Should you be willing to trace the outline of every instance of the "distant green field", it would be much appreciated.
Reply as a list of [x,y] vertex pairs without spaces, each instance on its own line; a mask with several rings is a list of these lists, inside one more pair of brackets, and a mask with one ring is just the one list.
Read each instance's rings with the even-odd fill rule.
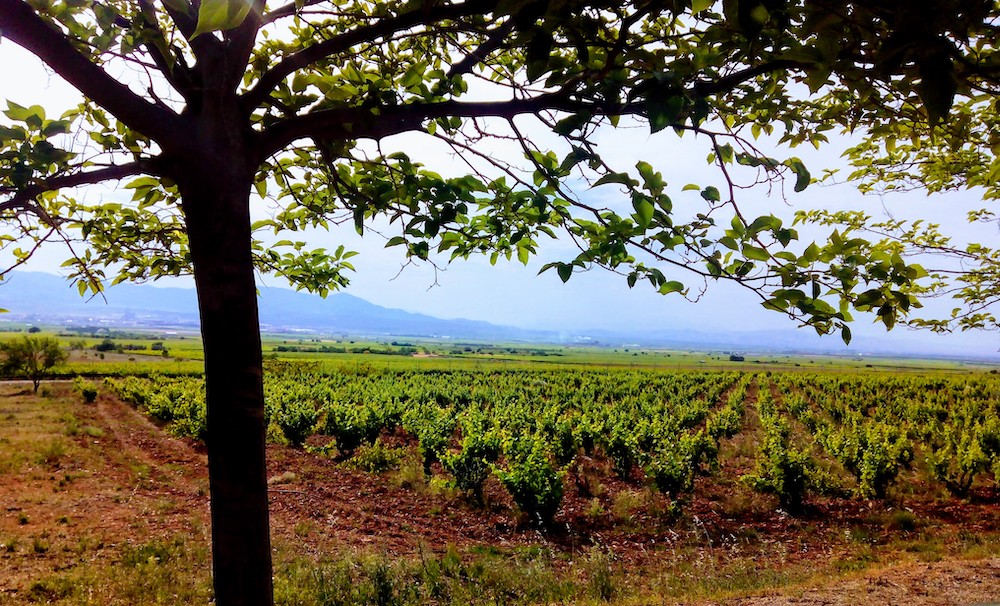
[[[739,362],[729,361],[730,352],[658,349],[631,347],[571,346],[521,343],[488,343],[465,341],[400,338],[376,340],[357,338],[318,338],[299,335],[264,334],[261,348],[266,359],[319,362],[326,371],[363,366],[384,370],[482,370],[503,368],[566,369],[593,368],[651,370],[749,371],[870,372],[973,372],[995,369],[998,365],[949,360],[896,357],[860,357],[789,354],[742,354],[745,359]],[[70,362],[55,371],[59,375],[116,375],[160,373],[169,374],[190,374],[200,372],[204,355],[200,336],[114,330],[108,335],[82,336],[62,331],[46,330],[38,334],[56,337],[70,352]],[[14,338],[20,333],[2,332],[0,340]]]

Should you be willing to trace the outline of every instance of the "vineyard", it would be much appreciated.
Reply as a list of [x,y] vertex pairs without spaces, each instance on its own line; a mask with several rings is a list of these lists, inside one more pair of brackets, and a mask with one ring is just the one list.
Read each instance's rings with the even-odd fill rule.
[[[813,499],[883,499],[901,490],[899,476],[907,473],[906,491],[918,484],[963,498],[978,490],[994,490],[1000,469],[1000,377],[983,374],[951,376],[711,372],[662,373],[624,370],[498,371],[397,371],[325,372],[313,363],[273,364],[265,378],[268,439],[324,454],[348,463],[387,455],[386,441],[420,459],[425,475],[447,483],[474,503],[482,502],[484,485],[492,479],[503,488],[523,520],[545,526],[557,519],[565,491],[573,488],[585,496],[592,490],[594,469],[604,469],[618,484],[649,487],[662,495],[676,514],[697,494],[701,480],[724,472],[719,448],[728,440],[745,435],[753,445],[752,464],[733,481],[743,489],[774,496],[775,506],[795,515]],[[165,425],[174,435],[202,439],[206,433],[203,382],[195,377],[107,378],[107,383],[120,397]]]

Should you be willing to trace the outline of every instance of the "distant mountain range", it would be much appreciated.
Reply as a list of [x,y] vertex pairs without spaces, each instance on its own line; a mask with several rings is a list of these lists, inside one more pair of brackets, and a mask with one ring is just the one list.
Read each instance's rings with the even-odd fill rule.
[[[334,293],[325,298],[288,289],[261,287],[259,305],[262,330],[271,333],[310,333],[378,338],[391,337],[417,337],[494,342],[588,344],[750,352],[818,353],[848,355],[891,354],[918,357],[932,356],[995,361],[1000,359],[991,343],[971,348],[958,339],[940,339],[926,333],[895,331],[889,336],[859,325],[854,334],[865,334],[848,348],[836,337],[818,339],[813,331],[805,329],[730,331],[714,332],[709,329],[669,328],[652,331],[614,331],[595,329],[569,332],[526,329],[464,319],[445,319],[383,307],[345,293]],[[71,284],[59,276],[33,272],[14,272],[0,287],[0,307],[10,312],[0,315],[0,326],[11,321],[46,324],[189,331],[198,331],[197,297],[194,289],[122,284],[107,289],[104,297],[81,297]]]
[[[65,323],[78,326],[97,325],[198,330],[197,298],[194,289],[163,287],[123,283],[107,289],[103,297],[83,297],[63,278],[49,274],[32,272],[16,272],[0,288],[0,307],[8,310],[7,320]],[[559,334],[494,325],[487,322],[458,319],[450,320],[378,306],[346,293],[333,293],[326,298],[282,288],[261,288],[258,302],[261,325],[265,332],[311,332],[366,336],[398,336],[525,341],[538,342],[559,340]]]

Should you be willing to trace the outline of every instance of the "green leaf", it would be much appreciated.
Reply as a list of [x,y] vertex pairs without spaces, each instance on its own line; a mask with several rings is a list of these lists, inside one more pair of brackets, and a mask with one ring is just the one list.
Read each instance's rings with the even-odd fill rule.
[[164,5],[171,9],[181,13],[188,14],[190,6],[186,0],[164,0]]
[[716,187],[712,186],[707,186],[701,193],[702,198],[707,201],[714,202],[718,202],[722,199],[719,191]]
[[648,228],[652,220],[654,212],[654,206],[646,196],[638,195],[632,195],[633,206],[636,212],[636,220],[640,228],[644,229]]
[[841,329],[841,336],[845,344],[849,345],[852,338],[852,334],[850,329],[847,325],[843,325]]
[[549,70],[550,56],[554,42],[553,36],[548,32],[540,29],[536,29],[533,34],[526,50],[526,67],[527,77],[529,81],[535,81]]
[[815,243],[811,243],[803,252],[802,256],[800,258],[801,264],[806,265],[813,263],[818,259],[820,253],[820,249]]
[[691,4],[691,8],[692,14],[695,14],[712,7],[714,0],[692,0]]
[[573,270],[573,266],[569,264],[563,264],[557,265],[557,272],[559,276],[563,283],[567,282],[570,278],[572,274]]
[[661,285],[658,290],[659,293],[664,295],[669,294],[676,292],[680,292],[684,290],[684,284],[678,281],[668,281]]
[[768,253],[765,249],[746,244],[744,244],[742,249],[744,256],[750,260],[765,261],[769,260],[770,257]]
[[811,182],[811,175],[800,159],[796,158],[790,158],[784,162],[785,165],[792,169],[796,176],[796,181],[794,187],[794,192],[800,192],[806,189]]
[[528,248],[524,247],[519,247],[517,250],[517,258],[522,264],[527,265],[530,257],[530,252]]
[[205,33],[231,29],[240,26],[248,15],[252,5],[252,0],[202,0],[198,15],[197,25],[192,37],[193,38]]
[[638,182],[630,178],[630,176],[626,173],[616,173],[612,172],[604,175],[596,182],[593,187],[597,187],[603,185],[612,183],[625,185],[631,187],[637,186]]

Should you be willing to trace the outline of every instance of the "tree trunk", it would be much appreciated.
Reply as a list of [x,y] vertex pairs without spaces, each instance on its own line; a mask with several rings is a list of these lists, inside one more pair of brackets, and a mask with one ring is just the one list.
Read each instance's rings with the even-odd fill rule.
[[218,161],[191,163],[186,178],[179,179],[198,296],[205,357],[208,435],[207,442],[210,482],[215,603],[220,606],[271,606],[273,598],[266,473],[262,359],[254,268],[252,263],[249,200],[252,174],[227,164],[224,154],[209,157]]

